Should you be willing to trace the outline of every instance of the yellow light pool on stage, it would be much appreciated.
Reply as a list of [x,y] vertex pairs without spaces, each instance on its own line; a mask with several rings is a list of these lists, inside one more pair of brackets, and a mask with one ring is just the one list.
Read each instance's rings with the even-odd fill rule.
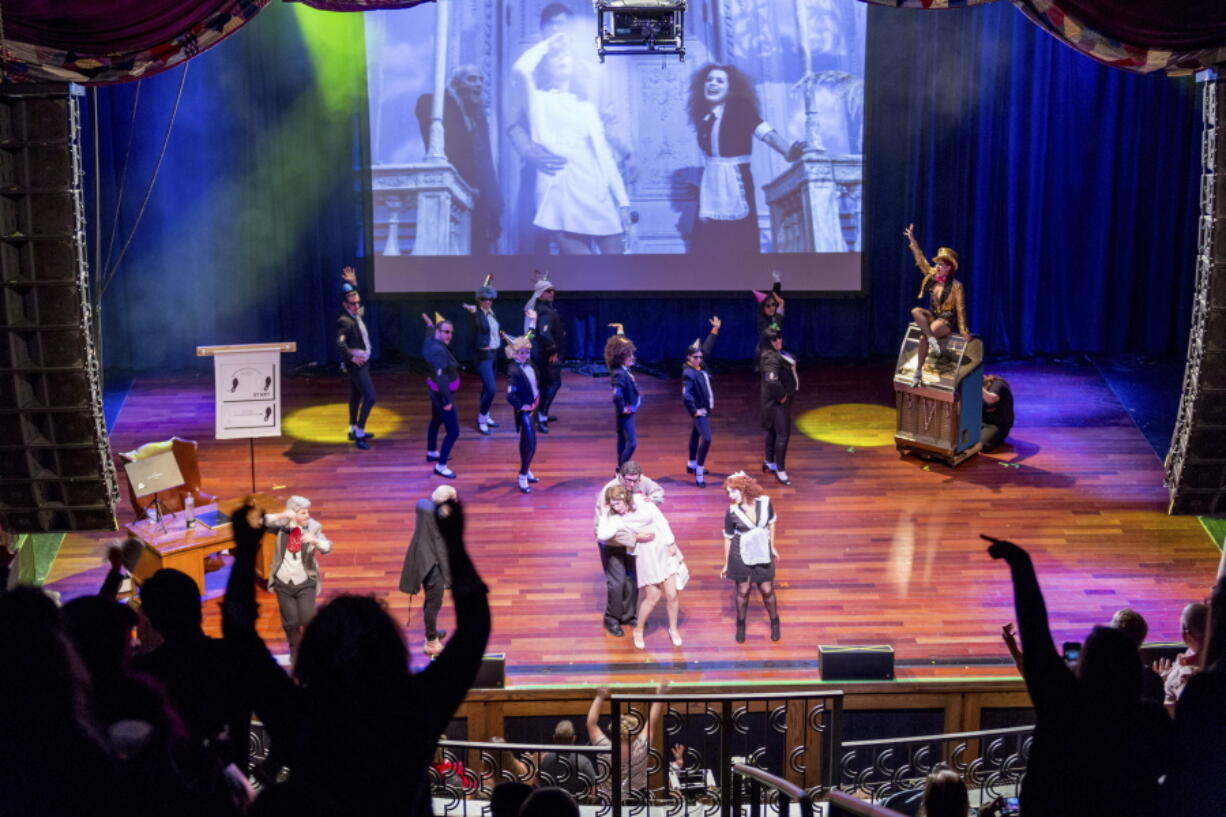
[[851,403],[826,406],[811,410],[800,416],[797,421],[797,428],[809,438],[841,446],[871,447],[893,445],[896,426],[896,411],[893,407],[871,404]]
[[[303,441],[323,443],[348,443],[348,403],[332,403],[298,410],[283,418],[282,427],[283,434]],[[366,430],[379,436],[386,436],[398,430],[402,422],[401,415],[376,405],[372,410],[366,426]]]

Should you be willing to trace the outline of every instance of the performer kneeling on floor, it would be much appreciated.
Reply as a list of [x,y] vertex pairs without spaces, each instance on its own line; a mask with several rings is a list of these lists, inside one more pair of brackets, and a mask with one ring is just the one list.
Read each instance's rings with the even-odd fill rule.
[[985,375],[982,387],[983,410],[982,417],[981,442],[983,451],[990,451],[1005,441],[1014,423],[1014,408],[1011,387],[1005,379],[996,375]]

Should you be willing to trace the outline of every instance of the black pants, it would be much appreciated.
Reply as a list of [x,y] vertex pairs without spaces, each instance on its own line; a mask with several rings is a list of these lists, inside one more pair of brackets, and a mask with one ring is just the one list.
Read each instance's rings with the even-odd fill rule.
[[519,435],[520,475],[526,475],[529,471],[536,450],[537,440],[533,412],[521,411],[516,411],[515,422]]
[[623,463],[632,458],[637,446],[636,417],[634,413],[624,413],[618,412],[616,416],[617,442],[617,464],[619,468]]
[[495,351],[478,349],[476,368],[482,384],[482,389],[479,404],[479,413],[482,417],[488,414],[496,393],[496,387],[495,372],[496,366]]
[[316,603],[317,584],[315,580],[309,579],[301,583],[293,585],[276,582],[274,588],[278,603],[282,626],[286,634],[292,660],[296,660],[299,645],[305,628],[315,613]]
[[623,546],[612,544],[601,544],[600,551],[602,566],[606,577],[607,597],[604,619],[606,625],[630,625],[635,624],[638,593],[634,556],[627,553],[627,549]]
[[689,459],[695,462],[700,466],[704,465],[708,453],[712,438],[709,420],[709,416],[694,416],[692,430],[689,443]]
[[764,408],[763,425],[766,432],[765,437],[764,453],[765,461],[769,463],[773,462],[780,471],[787,468],[785,463],[791,428],[791,410],[790,403],[781,404],[771,400]]
[[444,594],[444,585],[441,573],[438,567],[433,566],[422,581],[422,587],[424,591],[423,614],[426,640],[431,641],[437,639],[437,621],[439,612],[441,608]]
[[[439,451],[438,466],[446,466],[452,449],[460,433],[454,393],[452,397],[451,409],[443,410],[444,404],[438,392],[431,390],[430,395],[432,414],[427,433],[427,451]],[[441,425],[446,429],[441,449],[437,447],[438,439],[438,432]]]
[[981,442],[983,451],[990,451],[1004,442],[1008,435],[1010,428],[1002,428],[992,424],[987,423],[983,423],[981,430]]
[[553,401],[561,385],[561,364],[557,362],[550,363],[546,360],[534,360],[540,380],[539,384],[540,400],[538,407],[538,417],[544,421],[548,416]]
[[351,392],[349,402],[349,425],[364,428],[368,417],[376,401],[376,393],[371,376],[369,362],[361,366],[350,363],[346,366],[351,384]]

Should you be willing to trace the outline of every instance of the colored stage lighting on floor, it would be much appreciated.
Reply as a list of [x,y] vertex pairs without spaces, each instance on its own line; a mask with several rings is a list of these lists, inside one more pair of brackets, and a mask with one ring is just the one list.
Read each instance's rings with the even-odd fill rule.
[[[307,442],[348,444],[348,403],[333,403],[301,409],[283,417],[282,430],[284,435]],[[404,418],[395,412],[376,406],[372,410],[366,426],[367,431],[379,437],[385,437],[399,429]]]
[[806,412],[797,419],[797,428],[806,436],[812,439],[840,446],[867,447],[893,445],[896,426],[896,411],[894,407],[869,404],[851,403],[820,407]]

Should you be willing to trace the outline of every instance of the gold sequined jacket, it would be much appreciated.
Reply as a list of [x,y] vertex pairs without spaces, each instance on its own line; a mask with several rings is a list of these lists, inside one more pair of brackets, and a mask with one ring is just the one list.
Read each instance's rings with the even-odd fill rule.
[[[956,315],[959,333],[966,337],[970,336],[966,314],[964,288],[956,278],[951,278],[943,288],[939,302],[933,291],[931,308],[934,314],[950,323],[949,318]],[[910,248],[917,266],[924,275],[917,297],[922,298],[937,285],[936,276],[937,269],[929,263],[923,251],[918,244],[912,244]]]

